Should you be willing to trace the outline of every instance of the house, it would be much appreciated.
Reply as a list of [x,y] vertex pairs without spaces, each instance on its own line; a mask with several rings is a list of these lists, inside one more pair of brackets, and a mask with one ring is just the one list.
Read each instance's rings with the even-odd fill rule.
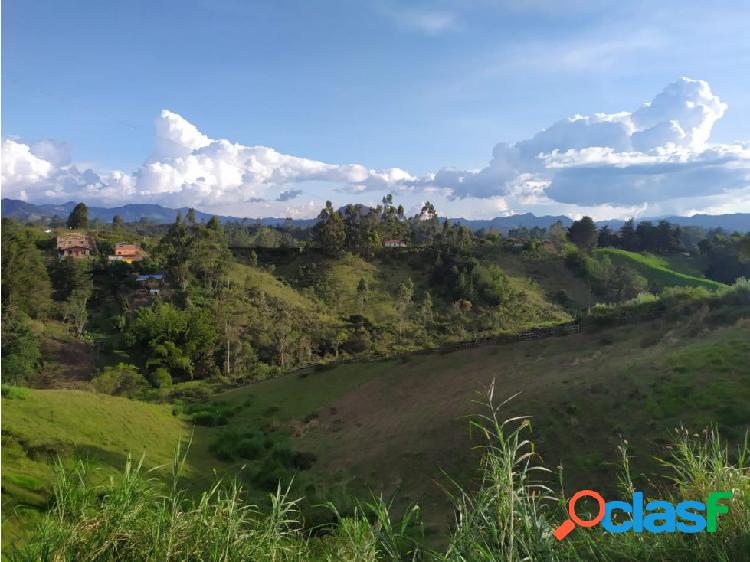
[[403,248],[407,247],[407,245],[404,241],[396,239],[391,239],[393,240],[385,240],[383,245],[387,248]]
[[164,280],[163,274],[140,274],[136,276],[136,281],[144,292],[147,291],[150,296],[159,296]]
[[86,258],[91,256],[92,248],[91,240],[85,234],[77,233],[68,233],[57,237],[56,241],[58,254],[60,258],[68,257],[79,258]]
[[145,256],[145,254],[138,244],[134,244],[122,242],[115,243],[115,250],[114,254],[107,257],[110,262],[120,261],[119,262],[131,263],[143,260]]

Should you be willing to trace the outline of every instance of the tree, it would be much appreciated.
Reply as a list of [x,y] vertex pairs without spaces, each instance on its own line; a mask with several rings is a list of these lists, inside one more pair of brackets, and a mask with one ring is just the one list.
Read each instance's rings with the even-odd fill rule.
[[150,369],[166,368],[172,375],[182,375],[190,378],[207,376],[216,364],[215,358],[217,350],[218,336],[213,315],[207,310],[196,307],[181,310],[170,303],[157,303],[150,307],[141,308],[130,321],[126,329],[127,342],[144,356],[146,366]]
[[367,282],[365,278],[361,278],[358,284],[357,289],[357,301],[359,308],[360,314],[364,314],[364,311],[367,303],[368,297],[368,287]]
[[563,242],[566,238],[566,230],[562,222],[558,220],[549,226],[547,234],[549,239],[558,242]]
[[635,222],[634,218],[629,218],[623,225],[620,230],[621,246],[626,250],[632,250],[636,249],[636,235]]
[[88,319],[87,308],[88,301],[93,291],[93,283],[91,266],[90,262],[67,257],[55,263],[52,273],[54,287],[57,300],[63,301],[61,306],[64,319],[71,327],[74,333],[79,337],[83,335],[86,323]]
[[425,326],[429,325],[433,320],[433,303],[430,291],[425,291],[425,292],[420,310],[422,322]]
[[414,287],[412,280],[408,278],[403,282],[399,286],[396,304],[396,310],[399,316],[400,335],[403,336],[403,332],[408,315],[408,313],[412,303]]
[[451,324],[451,331],[462,337],[465,333],[465,327],[469,322],[471,314],[473,309],[473,305],[471,301],[464,299],[459,299],[453,303],[452,309],[453,311],[453,321]]
[[34,318],[43,317],[51,307],[51,284],[41,251],[37,248],[31,230],[19,226],[14,222],[4,219],[2,231],[2,303],[3,309],[12,306]]
[[12,308],[3,307],[2,330],[2,379],[4,383],[13,384],[20,384],[26,381],[29,376],[35,372],[38,368],[41,357],[40,338],[32,329],[27,315],[22,311]]
[[115,214],[113,218],[112,224],[114,229],[119,229],[123,227],[124,226],[124,222],[122,218],[119,214]]
[[589,216],[585,216],[581,219],[574,222],[568,230],[568,236],[569,240],[585,252],[590,253],[596,245],[598,236],[598,232],[594,222]]
[[439,223],[437,212],[433,204],[429,201],[425,201],[420,211],[420,214],[416,216],[417,221],[423,232],[425,243],[432,244],[438,231]]
[[67,226],[71,229],[86,229],[88,226],[88,209],[85,203],[81,202],[76,205],[70,214],[67,220]]
[[750,233],[748,233],[737,242],[737,246],[740,260],[741,262],[746,263],[750,262]]
[[598,239],[598,246],[603,247],[618,247],[620,243],[620,239],[618,235],[607,226],[605,226],[599,230]]
[[221,227],[220,221],[216,215],[213,215],[209,220],[207,224],[207,228],[212,229],[210,230],[218,231]]
[[341,254],[345,246],[346,240],[346,232],[344,222],[340,212],[334,210],[331,202],[327,200],[325,208],[319,213],[318,221],[313,229],[313,238],[318,247],[330,256],[337,256]]
[[106,394],[126,396],[131,398],[144,391],[148,386],[145,379],[134,364],[118,363],[117,365],[105,367],[102,371],[93,378],[91,382],[97,392]]
[[648,284],[646,279],[636,271],[631,268],[623,266],[616,266],[611,269],[606,285],[608,297],[615,302],[619,302],[631,299],[646,291]]
[[87,306],[91,293],[91,288],[83,288],[74,290],[69,297],[63,304],[63,314],[65,322],[69,323],[75,335],[79,337],[83,336],[88,316]]
[[196,216],[195,209],[193,208],[189,208],[187,213],[186,220],[187,224],[191,226],[196,224]]

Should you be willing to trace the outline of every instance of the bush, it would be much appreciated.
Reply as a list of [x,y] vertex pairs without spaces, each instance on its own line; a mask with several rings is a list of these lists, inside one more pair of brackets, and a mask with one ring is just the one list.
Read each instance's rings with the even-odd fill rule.
[[29,376],[37,372],[41,357],[40,339],[32,329],[29,318],[25,313],[12,310],[9,310],[2,319],[2,380],[8,383],[17,384],[25,382]]
[[9,400],[23,400],[27,398],[30,394],[31,390],[27,388],[12,386],[13,385],[2,384],[1,391],[2,398],[5,398]]
[[146,381],[135,365],[123,363],[120,363],[115,366],[109,366],[104,368],[91,382],[97,392],[106,394],[126,396],[131,398],[145,391],[147,387]]
[[168,370],[164,368],[157,368],[152,375],[152,383],[155,387],[163,390],[166,389],[170,389],[172,386],[172,378]]
[[253,460],[259,458],[264,452],[263,436],[255,435],[257,436],[248,437],[241,439],[237,445],[236,450],[238,456],[244,459]]
[[230,417],[234,414],[234,410],[232,409],[224,402],[215,402],[213,403],[193,406],[187,411],[192,415],[192,419],[195,424],[212,427],[224,425],[228,423]]
[[211,411],[203,410],[194,413],[191,418],[194,424],[197,425],[211,427],[226,425],[229,421],[226,415]]

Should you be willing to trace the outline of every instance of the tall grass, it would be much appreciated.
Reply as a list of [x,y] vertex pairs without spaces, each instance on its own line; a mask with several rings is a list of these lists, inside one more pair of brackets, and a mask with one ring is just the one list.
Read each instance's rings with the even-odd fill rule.
[[533,443],[524,437],[531,424],[527,418],[519,417],[502,420],[499,413],[508,400],[496,406],[494,402],[494,383],[487,396],[488,414],[479,416],[470,423],[482,433],[486,441],[480,467],[481,482],[477,490],[467,491],[454,482],[455,491],[450,494],[458,518],[446,552],[439,557],[444,560],[463,561],[528,560],[548,559],[553,556],[555,542],[546,516],[555,500],[551,489],[535,480],[534,473],[549,470],[534,464],[535,456]]
[[[733,491],[733,497],[716,533],[606,533],[600,526],[576,530],[559,543],[551,533],[567,516],[564,494],[540,482],[550,480],[548,470],[538,466],[533,443],[527,437],[532,425],[526,417],[503,419],[501,412],[507,401],[495,406],[492,387],[487,395],[488,411],[471,422],[485,439],[478,483],[468,490],[451,481],[449,495],[456,512],[455,525],[439,551],[424,545],[418,506],[412,506],[396,521],[389,503],[380,496],[356,507],[352,515],[344,516],[330,503],[335,523],[324,527],[307,528],[296,501],[281,485],[270,497],[270,507],[264,510],[247,502],[238,481],[218,482],[195,500],[182,491],[178,480],[187,454],[178,449],[171,470],[172,479],[166,487],[129,459],[120,478],[95,486],[84,463],[68,469],[58,465],[53,504],[37,527],[29,543],[5,555],[12,561],[167,561],[171,560],[242,561],[326,561],[433,560],[441,562],[544,561],[674,561],[685,560],[729,562],[750,560],[750,444],[747,438],[736,451],[730,451],[714,429],[692,435],[680,429],[673,435],[670,457],[660,460],[669,477],[661,487],[648,494],[675,504],[688,499],[704,501],[711,491]],[[626,442],[620,447],[619,498],[628,501],[635,490]]]

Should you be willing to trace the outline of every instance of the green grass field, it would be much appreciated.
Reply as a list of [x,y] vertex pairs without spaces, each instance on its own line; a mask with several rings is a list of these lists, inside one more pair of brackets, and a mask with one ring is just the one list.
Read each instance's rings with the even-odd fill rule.
[[710,289],[717,289],[725,285],[703,277],[688,258],[682,256],[666,258],[650,254],[644,254],[613,248],[602,248],[595,250],[595,256],[608,256],[615,265],[625,265],[633,268],[646,278],[651,289],[659,291],[666,287],[687,286],[704,287]]
[[191,461],[185,474],[186,484],[197,489],[205,485],[213,468],[221,468],[222,464],[208,452],[208,431],[204,428],[193,429],[183,416],[173,415],[172,407],[77,390],[36,390],[4,386],[2,402],[3,429],[2,442],[2,456],[3,530],[13,537],[19,530],[18,521],[26,515],[33,517],[33,510],[45,507],[50,498],[54,464],[58,458],[68,465],[75,458],[91,462],[94,478],[106,478],[122,470],[128,455],[138,458],[145,454],[145,466],[151,469],[162,466],[168,467],[152,474],[160,479],[166,476],[178,444],[193,439],[190,456]]

